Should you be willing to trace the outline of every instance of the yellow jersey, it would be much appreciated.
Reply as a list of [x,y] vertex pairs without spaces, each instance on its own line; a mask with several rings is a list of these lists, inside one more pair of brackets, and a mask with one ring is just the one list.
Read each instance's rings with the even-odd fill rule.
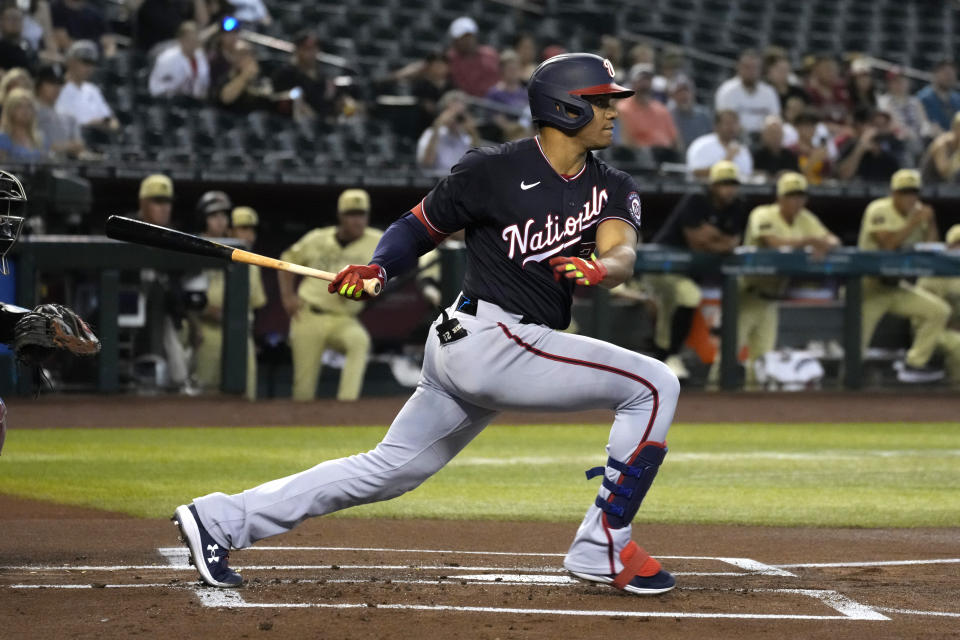
[[[805,208],[797,214],[792,222],[788,222],[781,216],[779,203],[757,206],[749,215],[743,245],[748,246],[765,247],[762,238],[769,235],[786,238],[797,239],[809,237],[826,237],[831,233],[822,223],[817,216]],[[741,289],[749,290],[767,297],[780,297],[790,278],[777,276],[747,276],[740,279]]]
[[[216,307],[223,309],[225,286],[224,282],[225,274],[223,269],[213,269],[206,272],[208,280],[208,287],[206,293],[208,307]],[[249,290],[248,307],[251,311],[250,318],[252,319],[252,311],[266,305],[267,300],[262,281],[260,268],[254,265],[249,265]],[[219,325],[219,321],[213,324]]]
[[[907,216],[902,214],[894,207],[892,197],[886,197],[872,201],[866,209],[862,220],[857,247],[863,250],[881,250],[872,235],[875,231],[898,231],[906,225]],[[927,222],[916,227],[900,246],[906,248],[923,241],[927,232]]]
[[[279,259],[313,268],[336,273],[349,264],[368,264],[382,235],[382,231],[366,227],[363,236],[343,247],[336,237],[336,225],[311,230],[281,255]],[[297,290],[298,295],[307,305],[325,312],[346,315],[358,315],[364,306],[340,296],[327,293],[328,282],[314,278],[303,278]]]

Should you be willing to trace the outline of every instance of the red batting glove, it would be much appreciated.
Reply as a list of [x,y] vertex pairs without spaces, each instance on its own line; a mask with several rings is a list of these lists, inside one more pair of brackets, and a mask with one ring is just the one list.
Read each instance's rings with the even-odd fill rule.
[[577,285],[588,286],[596,286],[607,276],[607,268],[597,259],[595,255],[591,253],[591,260],[586,260],[575,257],[554,257],[549,260],[549,265],[553,268],[555,280],[559,282],[562,278],[575,279]]
[[382,288],[385,282],[386,274],[383,268],[375,263],[370,265],[348,265],[342,269],[328,286],[328,293],[337,294],[350,299],[361,300],[371,297],[363,290],[363,281],[369,279],[379,279]]

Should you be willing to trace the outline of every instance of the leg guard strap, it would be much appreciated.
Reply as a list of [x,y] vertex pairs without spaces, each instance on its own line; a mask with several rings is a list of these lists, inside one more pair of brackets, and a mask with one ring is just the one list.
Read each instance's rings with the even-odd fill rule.
[[624,568],[613,580],[613,586],[622,590],[637,576],[644,577],[652,577],[662,570],[660,563],[649,555],[642,547],[632,541],[621,550],[620,555]]
[[[667,451],[665,443],[645,442],[628,465],[609,457],[606,466],[619,472],[620,476],[616,482],[604,478],[603,485],[610,493],[606,499],[597,496],[595,503],[605,513],[608,526],[614,529],[624,528],[632,521],[654,479]],[[586,471],[588,479],[603,474],[605,468],[598,467]]]

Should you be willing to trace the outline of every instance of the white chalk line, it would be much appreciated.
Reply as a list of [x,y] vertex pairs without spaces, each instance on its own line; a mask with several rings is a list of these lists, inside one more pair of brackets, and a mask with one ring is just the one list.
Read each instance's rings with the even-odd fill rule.
[[594,617],[624,617],[635,618],[658,617],[711,619],[765,619],[826,620],[890,620],[886,616],[867,606],[853,601],[834,591],[791,589],[786,590],[774,589],[755,591],[778,593],[790,593],[811,596],[842,615],[774,614],[723,613],[603,610],[552,609],[445,605],[420,605],[401,603],[378,603],[373,605],[366,603],[252,603],[245,601],[239,592],[204,588],[196,590],[203,606],[214,608],[323,608],[342,609],[369,608],[393,610],[441,611],[473,613],[525,614]]
[[960,558],[943,558],[941,559],[907,560],[885,561],[846,562],[828,563],[812,563],[786,564],[772,565],[779,568],[823,568],[864,567],[893,566],[905,566],[939,564],[953,564],[960,563]]
[[[924,457],[936,458],[960,456],[960,449],[841,449],[816,452],[765,451],[743,452],[674,452],[669,454],[670,464],[679,463],[709,461],[732,461],[755,460],[832,462],[874,458]],[[448,466],[495,466],[528,465],[538,466],[563,464],[580,465],[592,465],[603,464],[604,458],[593,455],[561,456],[542,457],[538,456],[487,457],[462,455],[449,462]]]
[[955,617],[960,618],[960,612],[923,611],[919,610],[900,609],[891,607],[883,607],[875,606],[874,609],[888,613],[892,613],[908,615],[938,616],[945,617]]

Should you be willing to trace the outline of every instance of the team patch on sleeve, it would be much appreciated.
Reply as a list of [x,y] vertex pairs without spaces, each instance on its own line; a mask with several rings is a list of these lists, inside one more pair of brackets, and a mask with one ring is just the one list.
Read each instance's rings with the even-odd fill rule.
[[627,208],[638,226],[641,224],[641,203],[639,195],[636,191],[631,191],[627,196]]

